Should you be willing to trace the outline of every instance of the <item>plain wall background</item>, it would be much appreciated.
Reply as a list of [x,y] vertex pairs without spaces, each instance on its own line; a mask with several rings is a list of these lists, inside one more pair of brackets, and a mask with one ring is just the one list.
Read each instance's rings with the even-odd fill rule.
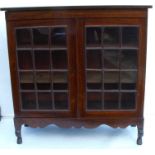
[[[12,99],[11,84],[10,78],[9,63],[8,59],[7,42],[6,29],[5,16],[4,12],[0,12],[0,103],[2,114],[2,116],[7,117],[12,117],[14,116]],[[145,97],[145,106],[144,117],[155,117],[154,108],[155,110],[155,92],[154,88],[155,84],[155,45],[155,8],[151,9],[149,9],[148,26],[148,37],[147,58],[146,78]],[[155,4],[155,1],[151,0],[143,0],[139,1],[131,0],[128,2],[124,0],[110,0],[106,1],[100,0],[95,1],[85,0],[75,0],[77,1],[69,0],[54,0],[56,1],[46,0],[41,1],[33,0],[0,0],[0,8],[5,7],[15,7],[36,6],[58,6],[89,5],[151,5]]]
[[[21,145],[15,145],[15,139],[12,118],[14,116],[12,98],[10,76],[8,57],[7,44],[6,27],[5,20],[5,16],[4,12],[0,12],[0,104],[4,118],[10,118],[7,120],[11,120],[11,123],[7,123],[6,119],[0,123],[0,128],[7,132],[0,132],[0,145],[6,143],[6,149],[0,149],[0,154],[30,154],[35,154],[39,155],[46,154],[73,154],[77,155],[82,154],[103,154],[109,155],[118,154],[135,155],[150,154],[154,154],[154,134],[155,126],[153,122],[155,121],[155,111],[154,113],[155,105],[155,89],[154,91],[155,83],[155,21],[155,7],[154,9],[149,9],[148,26],[148,47],[146,75],[146,82],[145,105],[145,109],[144,113],[145,121],[145,145],[139,146],[133,143],[133,138],[136,138],[136,129],[131,129],[130,126],[127,130],[122,130],[124,131],[119,133],[124,135],[117,137],[117,131],[114,137],[114,139],[110,138],[113,129],[108,128],[107,132],[111,134],[103,134],[102,128],[96,129],[97,139],[93,131],[87,135],[87,130],[84,129],[84,134],[82,131],[77,133],[78,130],[65,130],[54,128],[45,128],[44,130],[34,129],[29,128],[24,130],[24,143]],[[155,0],[117,0],[96,0],[92,1],[88,0],[0,0],[0,8],[5,7],[45,6],[58,6],[81,5],[155,5]],[[40,150],[45,147],[45,146],[51,148],[58,144],[57,149]],[[72,146],[68,150],[68,145],[73,142]],[[60,149],[60,146],[64,146],[65,150]],[[103,148],[92,150],[95,148],[94,144],[97,145],[96,148]],[[65,136],[64,135],[71,134],[75,136]],[[78,145],[76,150],[71,149]],[[129,136],[129,142],[125,139]],[[108,143],[109,137],[112,142]],[[130,130],[135,131],[135,132],[127,132]],[[83,148],[89,144],[88,148]],[[88,135],[91,133],[92,137]],[[55,131],[53,134],[50,132]],[[71,131],[73,133],[68,133]],[[38,149],[31,149],[36,148]]]

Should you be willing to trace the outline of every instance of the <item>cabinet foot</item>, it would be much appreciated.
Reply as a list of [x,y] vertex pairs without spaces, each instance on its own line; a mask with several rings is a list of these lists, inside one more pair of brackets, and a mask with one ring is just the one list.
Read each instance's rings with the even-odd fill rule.
[[142,145],[142,137],[138,137],[137,139],[137,143],[138,145]]
[[17,139],[17,144],[22,144],[22,143],[21,130],[16,130],[15,132]]
[[15,130],[15,134],[17,138],[17,144],[22,144],[22,142],[21,129],[22,125],[19,120],[15,118],[14,120]]
[[138,134],[137,143],[138,145],[142,145],[142,141],[143,133],[143,128],[139,127],[137,127],[138,129]]
[[22,144],[22,138],[21,137],[17,137],[17,144]]

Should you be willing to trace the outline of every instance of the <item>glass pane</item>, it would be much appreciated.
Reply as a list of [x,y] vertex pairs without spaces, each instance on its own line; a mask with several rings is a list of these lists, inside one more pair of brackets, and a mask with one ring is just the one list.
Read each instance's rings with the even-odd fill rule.
[[19,47],[26,46],[30,46],[31,44],[31,38],[32,40],[31,35],[31,30],[27,28],[22,28],[24,29],[17,29],[16,32],[16,36],[17,46]]
[[127,46],[136,47],[138,46],[138,39],[139,35],[138,37],[139,31],[138,32],[139,28],[137,27],[123,27],[122,30],[122,42],[123,46]]
[[38,101],[39,109],[48,109],[46,110],[52,109],[52,97],[51,93],[45,92],[39,92],[38,95]]
[[35,93],[33,92],[25,92],[21,93],[22,108],[25,109],[36,109],[36,100]]
[[86,30],[86,45],[89,46],[101,46],[101,27],[87,27]]
[[113,90],[117,89],[118,91],[119,87],[119,72],[115,71],[108,71],[104,72],[104,89],[107,90]]
[[35,59],[35,65],[36,69],[50,69],[50,52],[46,50],[37,50],[39,51],[34,51]]
[[121,71],[121,77],[120,75],[121,85],[121,89],[131,90],[129,89],[134,90],[136,89],[137,74],[137,72],[135,71],[129,71],[131,72],[127,71]]
[[121,108],[124,109],[134,109],[135,108],[136,94],[134,93],[121,93]]
[[104,46],[119,46],[120,44],[120,28],[118,27],[105,27],[104,29],[103,38],[103,42]]
[[87,89],[102,89],[102,72],[98,71],[100,72],[96,71],[87,71]]
[[87,92],[87,109],[90,110],[102,110],[102,93],[100,92]]
[[105,92],[104,95],[104,109],[118,109],[119,107],[119,93],[113,92]]
[[34,28],[33,31],[33,41],[34,45],[42,45],[40,46],[44,45],[48,45],[49,37],[49,29],[47,28]]
[[21,72],[19,73],[20,79],[20,85],[21,89],[26,90],[33,90],[34,88],[34,81],[33,72]]
[[20,69],[33,69],[33,66],[32,55],[31,51],[27,50],[19,50],[21,51],[17,51],[18,59],[19,70]]
[[95,68],[100,69],[102,68],[102,54],[101,50],[87,50],[86,52],[87,62],[86,60],[87,64],[87,68],[97,69]]
[[52,51],[52,64],[54,69],[67,69],[67,52],[64,50],[55,50],[57,51]]
[[63,110],[67,110],[69,108],[68,101],[68,94],[66,93],[62,93],[60,92],[56,93],[55,91],[54,96],[55,109]]
[[36,79],[37,89],[40,90],[50,90],[51,88],[51,79],[50,72],[36,72]]
[[107,69],[118,69],[119,67],[119,50],[104,50],[104,68]]
[[58,46],[63,47],[67,46],[67,41],[66,32],[66,28],[62,27],[55,27],[57,28],[52,28],[51,33],[51,42],[52,46]]
[[53,89],[56,90],[67,90],[68,88],[68,83],[67,72],[53,72]]
[[121,58],[120,63],[121,61],[121,69],[136,69],[137,67],[138,56],[137,55],[137,50],[122,50],[121,54]]

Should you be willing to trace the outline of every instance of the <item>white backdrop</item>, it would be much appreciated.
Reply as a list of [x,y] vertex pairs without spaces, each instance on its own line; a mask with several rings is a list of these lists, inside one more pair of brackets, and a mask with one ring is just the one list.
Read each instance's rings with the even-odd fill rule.
[[[155,124],[154,126],[155,114],[154,110],[155,108],[155,89],[154,91],[155,83],[155,27],[155,8],[149,9],[148,28],[148,47],[147,62],[145,103],[145,109],[144,113],[145,121],[145,139],[144,143],[141,147],[134,144],[135,138],[137,133],[135,129],[129,127],[125,130],[117,129],[121,132],[118,134],[113,132],[113,129],[106,128],[105,126],[104,131],[110,134],[103,134],[103,128],[99,128],[91,132],[85,129],[80,130],[64,130],[56,128],[45,128],[44,130],[34,129],[28,128],[23,130],[24,139],[24,143],[21,145],[17,145],[15,142],[14,130],[13,126],[12,117],[14,116],[12,98],[9,67],[7,45],[7,41],[5,20],[5,16],[4,12],[0,12],[0,105],[2,109],[2,116],[7,119],[3,119],[0,123],[0,154],[24,154],[37,153],[38,155],[43,154],[71,154],[103,154],[125,154],[129,155],[134,154],[139,155],[146,154],[154,152],[154,137]],[[37,6],[53,6],[86,5],[155,5],[155,0],[99,0],[92,1],[88,0],[0,0],[0,8],[5,7],[14,7]],[[1,147],[6,149],[2,151]],[[131,130],[135,132],[127,132]],[[59,149],[61,148],[65,148],[65,150]],[[92,150],[95,148],[100,148],[98,149]],[[49,148],[46,151],[45,148]],[[73,148],[77,148],[75,151]],[[111,140],[109,143],[109,138]],[[120,134],[121,136],[117,136]],[[32,149],[37,148],[34,150]]]
[[[9,117],[13,117],[14,114],[13,110],[12,95],[11,90],[10,75],[8,58],[7,45],[6,27],[5,20],[5,16],[4,12],[0,12],[0,104],[2,111],[2,116]],[[155,51],[155,19],[155,9],[153,8],[154,9],[149,9],[148,28],[148,48],[147,61],[146,83],[145,104],[145,117],[155,117],[154,108],[155,110],[155,89],[154,91],[155,83]],[[35,0],[11,0],[13,1],[7,0],[0,0],[0,7],[10,7],[41,6],[54,6],[85,5],[151,5],[155,4],[155,1],[151,0],[142,0],[140,1],[130,0],[130,2],[127,2],[124,0],[112,0],[105,1],[101,0],[94,1],[86,0],[75,0],[77,1],[69,0],[54,0],[56,1],[46,0],[41,1]]]

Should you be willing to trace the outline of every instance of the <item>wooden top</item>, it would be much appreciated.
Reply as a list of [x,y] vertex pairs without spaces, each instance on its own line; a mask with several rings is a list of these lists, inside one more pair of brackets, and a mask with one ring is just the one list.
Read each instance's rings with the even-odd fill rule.
[[5,11],[32,11],[47,10],[74,10],[72,9],[79,10],[89,10],[96,9],[94,10],[99,9],[119,9],[117,10],[126,9],[145,9],[152,8],[152,6],[150,5],[127,5],[129,6],[125,5],[115,5],[111,6],[113,5],[109,6],[110,5],[103,6],[99,5],[97,6],[54,6],[48,7],[50,6],[38,7],[16,7],[4,8],[0,8],[0,10]]

